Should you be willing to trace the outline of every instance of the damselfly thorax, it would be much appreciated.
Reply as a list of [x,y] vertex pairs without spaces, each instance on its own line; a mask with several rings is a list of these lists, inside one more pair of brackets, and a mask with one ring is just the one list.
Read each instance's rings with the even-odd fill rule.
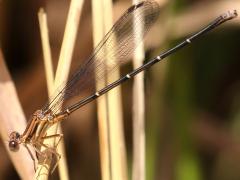
[[[60,159],[60,155],[57,153],[55,148],[49,147],[49,145],[45,144],[44,145],[44,140],[47,139],[54,138],[58,138],[55,143],[54,147],[57,147],[63,135],[61,134],[57,134],[49,135],[47,134],[47,130],[53,125],[67,118],[68,114],[69,113],[54,115],[50,112],[44,114],[42,110],[37,110],[32,116],[30,120],[28,122],[27,126],[25,130],[21,136],[18,132],[14,131],[10,135],[9,147],[11,151],[18,151],[20,143],[21,144],[22,144],[26,147],[34,162],[34,166],[36,166],[35,163],[35,159],[33,154],[29,148],[28,149],[28,145],[31,145],[34,149],[36,151],[36,155],[38,158],[41,157],[46,160],[46,152],[50,151],[52,154],[56,156],[57,160],[56,164],[53,169],[54,169],[57,164],[59,159]],[[41,148],[44,147],[48,150],[43,152],[42,152]]]

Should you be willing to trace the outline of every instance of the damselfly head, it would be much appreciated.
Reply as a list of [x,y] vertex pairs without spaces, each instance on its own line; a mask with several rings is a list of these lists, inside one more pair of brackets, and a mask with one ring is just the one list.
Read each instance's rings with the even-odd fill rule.
[[11,133],[9,137],[10,138],[9,143],[9,149],[14,152],[17,152],[19,150],[20,138],[20,134],[17,132],[15,131]]

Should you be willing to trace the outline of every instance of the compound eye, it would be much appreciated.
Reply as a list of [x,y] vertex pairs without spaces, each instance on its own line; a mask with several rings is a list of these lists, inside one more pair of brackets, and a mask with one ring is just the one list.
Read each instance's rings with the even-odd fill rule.
[[9,149],[14,152],[18,151],[19,149],[19,143],[13,140],[9,141]]

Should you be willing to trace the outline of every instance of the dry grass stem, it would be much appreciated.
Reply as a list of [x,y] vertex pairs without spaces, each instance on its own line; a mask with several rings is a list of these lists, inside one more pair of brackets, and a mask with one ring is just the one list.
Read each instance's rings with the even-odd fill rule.
[[[127,179],[127,168],[125,146],[123,129],[122,114],[122,108],[120,87],[111,90],[106,96],[104,96],[98,100],[98,112],[100,151],[101,165],[102,179],[106,180],[111,179]],[[96,46],[99,42],[112,26],[112,2],[108,0],[104,0],[100,1],[92,1],[93,11],[93,27],[94,45]],[[115,70],[115,74],[110,75],[113,79],[119,78],[119,70]],[[98,83],[97,87],[103,86]],[[106,49],[107,52],[110,49]],[[108,78],[107,81],[111,81]]]
[[[145,106],[144,85],[144,74],[143,72],[138,75],[139,76],[134,77],[133,90],[133,162],[132,179],[135,180],[144,180],[145,178]],[[139,39],[135,39],[135,44],[138,45],[138,46],[134,54],[133,63],[133,68],[135,69],[139,67],[143,64],[144,58],[144,46],[141,42],[143,41],[140,39],[142,35],[139,36],[136,36],[140,38]],[[135,32],[138,33],[142,33],[143,25],[144,24],[137,24],[134,28]],[[134,4],[140,1],[134,0],[133,3]],[[135,14],[135,16],[140,16],[139,14]]]
[[[124,137],[123,121],[122,108],[121,94],[121,90],[120,86],[117,87],[110,91],[107,95],[108,111],[107,111],[109,119],[109,128],[110,142],[111,160],[112,180],[116,180],[120,179],[124,180],[127,179],[127,164],[126,151]],[[112,1],[110,0],[103,0],[104,8],[103,12],[104,12],[104,27],[105,33],[104,31],[105,35],[113,25],[112,20],[113,15],[112,14],[113,10],[112,5]],[[111,82],[111,78],[115,79],[119,79],[120,77],[120,69],[116,69],[116,70],[107,81],[108,81],[109,84]],[[107,49],[107,51],[112,51],[112,49]],[[114,59],[107,59],[107,60],[111,61]],[[117,43],[116,40],[115,43]]]
[[18,152],[10,152],[8,146],[8,137],[10,132],[14,131],[23,132],[26,126],[26,120],[19,101],[14,84],[11,78],[4,61],[3,55],[0,49],[0,101],[1,105],[0,118],[0,133],[9,155],[21,179],[25,179],[28,180],[33,179],[34,175],[34,169],[33,162],[28,153],[26,149],[21,145]]
[[[55,89],[56,89],[60,86],[62,82],[66,82],[69,74],[72,57],[73,52],[75,44],[78,28],[79,23],[83,5],[84,0],[72,0],[70,6],[67,21],[63,39],[62,47],[61,48],[59,60],[56,73],[54,85]],[[61,141],[58,147],[58,152],[62,155],[61,159],[59,163],[59,172],[60,178],[65,180],[69,179],[68,175],[65,151],[64,147],[64,143],[65,142]],[[56,130],[51,131],[53,132],[57,132],[57,126],[56,125]],[[61,132],[61,128],[59,128],[58,132],[62,133]]]
[[48,93],[49,97],[53,92],[53,87],[54,89],[53,83],[54,85],[54,75],[52,61],[51,51],[50,46],[48,29],[47,20],[47,16],[43,8],[41,8],[38,13],[38,17],[39,21],[40,30],[42,45],[44,60],[45,71],[47,83]]
[[[107,119],[107,111],[106,107],[107,105],[106,96],[102,96],[101,98],[97,100],[98,110],[97,114],[98,118],[99,136],[100,155],[100,159],[101,175],[103,180],[111,180],[111,172],[109,167],[111,166],[110,161],[110,148],[109,135],[108,131],[109,127]],[[100,40],[101,40],[104,35],[103,27],[103,17],[102,12],[103,14],[102,4],[103,6],[102,1],[98,1],[92,0],[92,4],[93,24],[93,34],[94,46],[96,46]],[[96,84],[96,87],[103,86],[100,83]]]

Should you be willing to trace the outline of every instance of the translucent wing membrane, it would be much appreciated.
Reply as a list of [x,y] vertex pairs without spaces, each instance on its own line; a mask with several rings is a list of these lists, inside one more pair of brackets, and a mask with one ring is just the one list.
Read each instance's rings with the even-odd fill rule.
[[[134,43],[136,38],[140,38],[142,40],[145,35],[158,18],[159,12],[159,5],[154,1],[150,0],[148,1],[144,1],[129,8],[123,15],[114,25],[97,46],[94,50],[92,54],[76,71],[70,78],[66,85],[62,85],[62,87],[59,87],[57,91],[51,99],[43,108],[43,112],[49,112],[50,109],[54,114],[58,111],[61,106],[63,102],[73,97],[86,90],[90,90],[91,92],[95,91],[94,86],[96,80],[98,82],[103,80],[107,72],[109,76],[118,67],[123,64],[131,58],[137,46]],[[143,28],[140,33],[139,30],[134,28],[141,24]],[[96,90],[101,88],[102,87],[97,87]]]

